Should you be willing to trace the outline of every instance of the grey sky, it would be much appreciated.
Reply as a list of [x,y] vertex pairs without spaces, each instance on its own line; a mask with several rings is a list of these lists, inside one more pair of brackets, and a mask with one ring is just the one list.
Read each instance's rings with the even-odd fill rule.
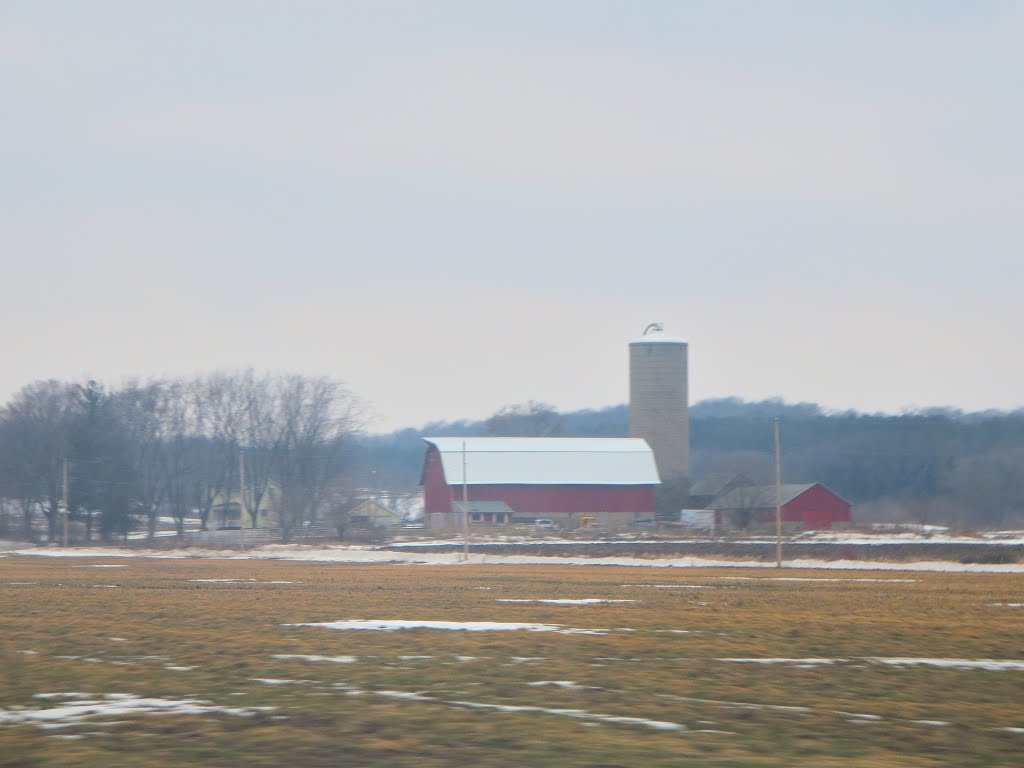
[[565,409],[625,401],[627,341],[653,319],[691,342],[691,398],[775,396],[871,410],[947,404],[973,409],[1024,406],[1021,293],[1024,288],[1024,3],[994,2],[476,2],[5,2],[0,3],[0,96],[3,100],[0,245],[4,266],[0,307],[7,353],[0,377],[0,398],[35,378],[177,374],[249,365],[339,376],[377,407],[379,430],[436,419],[482,416],[509,402],[541,398]]

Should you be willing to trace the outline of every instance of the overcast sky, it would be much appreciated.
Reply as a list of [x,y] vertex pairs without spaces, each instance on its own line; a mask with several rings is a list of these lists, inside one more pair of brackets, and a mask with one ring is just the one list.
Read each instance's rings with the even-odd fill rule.
[[2,0],[0,4],[0,233],[3,358],[0,399],[34,379],[174,375],[245,366],[340,376],[375,407],[375,430],[488,414],[504,404],[539,398],[566,410],[625,402],[627,342],[653,320],[690,341],[691,400],[731,395],[817,401],[828,407],[896,411],[912,406],[1021,407],[1024,401],[1024,2],[732,2],[636,1],[403,2]]

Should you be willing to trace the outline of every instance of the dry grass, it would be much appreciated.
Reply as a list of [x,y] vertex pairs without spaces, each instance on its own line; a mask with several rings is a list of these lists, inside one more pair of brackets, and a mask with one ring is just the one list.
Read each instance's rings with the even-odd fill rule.
[[[202,698],[224,706],[277,707],[257,717],[144,715],[54,731],[0,724],[0,766],[277,766],[662,766],[1020,766],[1024,761],[1024,736],[1000,729],[1024,726],[1024,672],[892,667],[863,661],[864,657],[928,657],[1024,659],[1024,610],[987,604],[1024,601],[1024,577],[1019,575],[729,571],[622,568],[366,566],[256,561],[95,559],[0,558],[0,708],[55,706],[32,697],[41,692],[129,693],[170,698]],[[573,627],[618,629],[603,635],[446,631],[344,632],[282,625],[347,618],[549,622]],[[536,712],[500,712],[447,705],[451,701],[578,710],[682,724],[688,730],[672,731]],[[809,668],[719,662],[720,657],[830,657],[848,662]],[[638,602],[574,606],[496,602],[500,598],[584,598],[634,599]],[[774,576],[918,579],[915,583],[775,581]],[[353,665],[273,659],[275,653],[359,657]],[[394,699],[375,691],[421,692],[429,701]],[[709,589],[652,589],[624,584],[707,585]],[[587,688],[561,689],[529,682],[569,680]],[[200,583],[196,578],[256,579],[246,583]],[[303,682],[271,686],[253,678],[277,678]],[[799,711],[749,707],[740,703],[807,708]],[[872,714],[883,719],[868,721],[840,713]],[[108,569],[77,567],[92,563],[124,565]],[[913,720],[945,721],[949,726],[924,725]],[[54,736],[99,733],[72,740]]]

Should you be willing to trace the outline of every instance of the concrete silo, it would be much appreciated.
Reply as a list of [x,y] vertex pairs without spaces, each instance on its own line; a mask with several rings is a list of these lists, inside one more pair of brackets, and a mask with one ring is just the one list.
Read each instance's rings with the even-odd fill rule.
[[657,466],[662,482],[685,480],[689,477],[688,361],[688,344],[683,340],[666,336],[660,324],[650,324],[642,337],[630,343],[630,436],[645,438],[653,450]]

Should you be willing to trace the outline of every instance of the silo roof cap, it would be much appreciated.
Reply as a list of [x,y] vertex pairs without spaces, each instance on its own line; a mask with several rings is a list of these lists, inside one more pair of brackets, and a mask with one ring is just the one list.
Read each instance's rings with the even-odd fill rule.
[[687,344],[687,340],[665,334],[662,330],[652,330],[638,339],[631,340],[630,344],[666,343],[681,344]]

